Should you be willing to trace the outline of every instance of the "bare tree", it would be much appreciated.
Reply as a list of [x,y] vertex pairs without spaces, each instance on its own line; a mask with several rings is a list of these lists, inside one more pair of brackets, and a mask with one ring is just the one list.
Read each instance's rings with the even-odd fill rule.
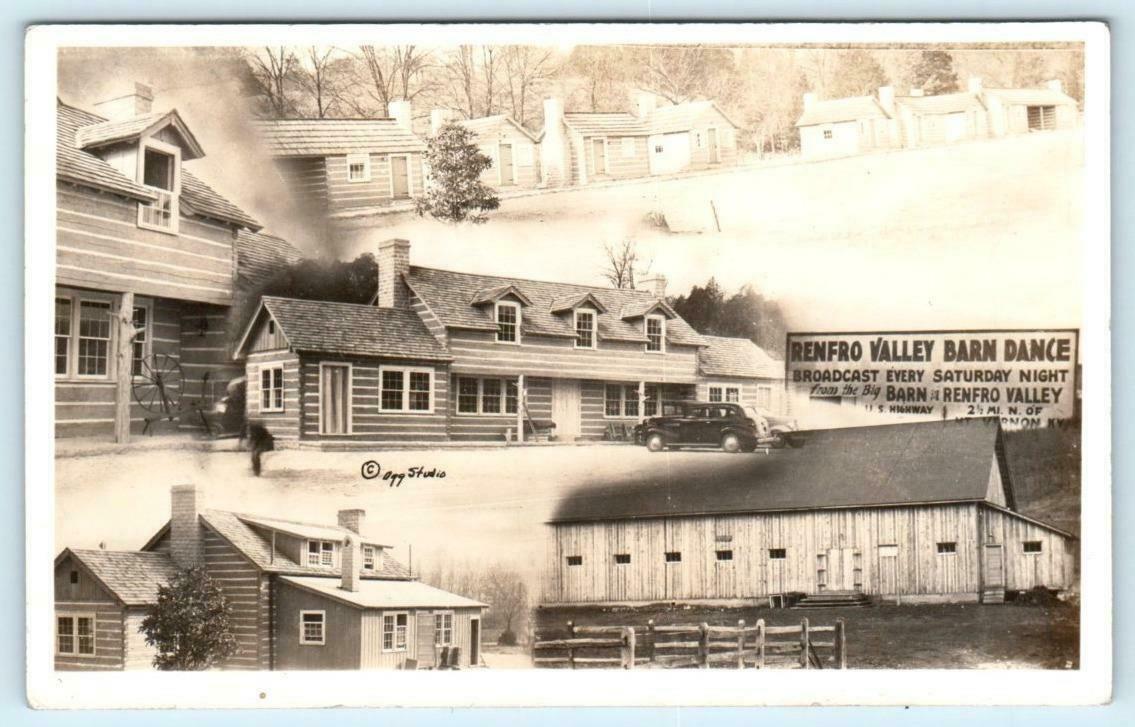
[[485,571],[483,585],[483,598],[489,605],[497,623],[503,626],[503,631],[500,639],[501,643],[516,643],[516,636],[512,626],[527,613],[528,605],[528,589],[519,573],[500,564],[495,564]]
[[653,47],[638,50],[636,54],[645,57],[637,64],[641,69],[636,80],[639,88],[656,94],[675,104],[697,98],[708,98],[725,103],[734,93],[734,63],[732,51],[723,48],[699,45]]
[[[376,104],[381,115],[389,116],[389,103],[401,98],[412,100],[425,90],[426,86],[421,80],[431,61],[431,53],[412,45],[404,46],[377,47],[372,45],[360,46],[360,54],[362,65],[362,78],[359,84]],[[357,99],[353,105],[357,111],[362,111]]]
[[563,70],[582,80],[585,86],[588,110],[593,111],[606,110],[611,107],[626,76],[626,60],[621,48],[617,46],[578,46],[573,49]]
[[294,81],[297,68],[297,58],[290,48],[282,46],[277,48],[265,47],[248,53],[248,60],[257,91],[265,99],[270,113],[276,118],[285,118],[291,113],[294,107],[289,95],[289,88]]
[[636,242],[631,238],[625,238],[617,246],[610,243],[604,243],[604,249],[606,260],[606,267],[603,272],[604,276],[614,288],[632,290],[636,289],[636,278],[640,278],[648,274],[653,261],[648,262],[640,267],[641,262]]
[[501,52],[512,115],[522,126],[526,123],[529,104],[538,87],[556,72],[553,50],[546,48],[528,46],[510,45],[503,48]]
[[334,91],[338,79],[335,72],[335,47],[322,48],[310,45],[306,50],[302,62],[298,63],[300,83],[314,105],[315,117],[321,119],[326,118],[338,104],[338,94]]

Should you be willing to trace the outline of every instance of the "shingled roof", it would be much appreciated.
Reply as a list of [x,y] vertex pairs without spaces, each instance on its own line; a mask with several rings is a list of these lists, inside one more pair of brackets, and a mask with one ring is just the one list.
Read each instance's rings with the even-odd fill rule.
[[321,157],[341,155],[352,153],[382,153],[425,150],[426,144],[392,118],[373,119],[295,119],[258,121],[255,125],[270,152],[276,157]]
[[667,133],[690,130],[694,127],[699,116],[709,111],[715,111],[733,127],[739,128],[714,102],[706,100],[695,100],[667,106],[657,107],[649,116],[648,123],[651,133]]
[[427,328],[419,316],[412,310],[385,308],[369,305],[263,296],[258,313],[252,317],[236,350],[239,356],[266,311],[281,329],[294,350],[372,357],[409,358],[436,361],[449,361],[453,358]]
[[478,118],[458,120],[454,122],[468,130],[480,138],[501,124],[510,125],[533,141],[537,141],[537,136],[510,116],[504,114]]
[[651,133],[647,125],[631,113],[624,112],[566,112],[563,117],[565,126],[585,136],[601,135],[622,136],[646,136]]
[[295,577],[284,576],[281,580],[292,585],[345,603],[360,608],[384,608],[389,609],[412,608],[484,608],[486,604],[416,581],[374,580],[360,582],[358,591],[347,591],[339,587],[337,582],[327,578]]
[[1009,504],[1013,502],[1011,485],[999,444],[1000,430],[997,419],[964,419],[812,431],[803,433],[805,440],[802,448],[783,450],[768,456],[723,457],[709,469],[704,461],[662,456],[655,465],[634,475],[611,479],[600,476],[575,490],[561,501],[550,522],[578,522],[619,519],[804,510],[952,502],[977,502],[986,500],[993,462],[998,461]]
[[[105,118],[58,101],[57,106],[57,175],[60,179],[125,195],[140,200],[147,201],[157,199],[156,193],[127,176],[91,152],[79,148],[77,136],[84,127],[97,126],[101,128],[108,122]],[[259,223],[183,168],[181,172],[181,201],[188,211],[255,230],[262,228]],[[147,127],[153,124],[152,116],[159,118],[169,114],[149,114],[142,118],[147,120]]]
[[299,261],[303,256],[299,250],[282,238],[261,232],[252,232],[242,229],[237,236],[237,250],[238,274],[253,285],[259,285],[271,279],[283,268]]
[[76,145],[85,149],[134,139],[169,125],[173,126],[188,147],[182,155],[182,160],[186,161],[204,156],[203,150],[176,110],[162,112],[154,112],[125,119],[109,120],[81,127],[76,134]]
[[764,350],[748,339],[703,335],[708,345],[699,351],[699,371],[706,376],[722,376],[781,379],[785,378],[784,363],[774,358]]
[[800,118],[796,123],[797,127],[831,123],[835,123],[870,118],[889,118],[888,114],[873,96],[861,96],[817,101],[805,110]]
[[56,562],[68,554],[84,566],[103,587],[126,606],[138,606],[156,603],[158,587],[167,583],[179,570],[168,554],[136,551],[111,551],[91,549],[74,549],[68,548],[56,558]]
[[[497,330],[491,306],[478,307],[471,304],[477,292],[501,286],[514,286],[531,301],[522,313],[522,334],[539,335],[575,338],[574,323],[570,315],[552,313],[553,309],[569,298],[592,294],[608,311],[597,316],[599,340],[646,341],[641,321],[624,320],[617,315],[629,304],[656,300],[650,292],[635,290],[622,290],[565,283],[549,282],[465,273],[411,266],[406,281],[414,293],[425,303],[446,327],[491,331]],[[704,339],[681,318],[670,320],[666,328],[668,344],[704,346]]]
[[908,96],[896,98],[896,103],[907,107],[918,114],[942,114],[957,113],[984,108],[978,96],[967,92],[961,92],[928,96]]

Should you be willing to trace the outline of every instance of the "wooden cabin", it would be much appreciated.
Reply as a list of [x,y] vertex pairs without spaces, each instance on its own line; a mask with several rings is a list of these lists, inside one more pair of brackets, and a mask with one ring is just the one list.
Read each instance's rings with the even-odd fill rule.
[[853,593],[902,602],[1002,602],[1007,591],[1025,591],[1038,586],[1063,591],[1076,583],[1075,537],[1068,533],[1018,512],[997,420],[967,419],[807,432],[804,447],[756,457],[727,458],[707,472],[704,463],[664,458],[656,468],[629,479],[590,482],[562,500],[549,524],[544,604],[641,604],[666,601],[737,602],[787,593]]
[[55,305],[55,430],[58,437],[114,434],[123,442],[133,433],[200,428],[198,409],[213,404],[240,369],[232,364],[228,314],[239,282],[240,240],[256,234],[261,225],[192,174],[187,165],[205,153],[178,111],[153,112],[151,90],[140,84],[98,106],[96,114],[59,101],[57,108],[57,251]]
[[697,386],[697,400],[711,402],[735,402],[755,407],[765,412],[777,415],[785,414],[787,410],[787,400],[785,386],[785,366],[783,361],[775,359],[763,349],[748,339],[703,335],[707,345],[699,352],[699,372],[703,380]]
[[[486,117],[453,121],[473,134],[481,152],[493,160],[493,165],[482,173],[481,182],[502,191],[508,191],[537,188],[541,182],[539,146],[536,136],[512,117],[504,114]],[[450,114],[444,109],[435,109],[431,114],[431,134],[436,135],[441,126],[450,121]]]
[[984,92],[983,98],[989,111],[990,133],[995,137],[1074,128],[1078,125],[1079,111],[1077,102],[1065,93],[1060,80],[1049,80],[1042,89],[989,89]]
[[66,549],[55,560],[56,669],[115,669],[151,667],[154,652],[137,631],[148,607],[156,602],[157,586],[165,584],[181,569],[202,565],[229,600],[238,649],[221,667],[242,670],[400,668],[409,658],[422,668],[446,665],[466,667],[480,664],[481,618],[485,604],[416,582],[385,545],[365,533],[365,512],[357,509],[339,510],[336,525],[299,522],[271,517],[202,508],[195,486],[182,484],[171,489],[171,518],[139,552]]

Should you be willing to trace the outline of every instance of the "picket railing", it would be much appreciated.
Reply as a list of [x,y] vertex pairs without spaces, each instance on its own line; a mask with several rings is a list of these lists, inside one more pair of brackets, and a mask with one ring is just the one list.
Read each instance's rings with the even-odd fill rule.
[[762,618],[749,627],[743,619],[734,626],[713,626],[706,624],[656,625],[651,619],[645,628],[636,629],[630,626],[579,626],[570,621],[566,624],[567,637],[536,640],[533,645],[533,659],[536,666],[543,668],[615,668],[632,669],[638,667],[665,668],[831,668],[846,669],[847,657],[845,623],[839,618],[831,626],[812,626],[805,617],[798,625],[780,626],[766,625]]

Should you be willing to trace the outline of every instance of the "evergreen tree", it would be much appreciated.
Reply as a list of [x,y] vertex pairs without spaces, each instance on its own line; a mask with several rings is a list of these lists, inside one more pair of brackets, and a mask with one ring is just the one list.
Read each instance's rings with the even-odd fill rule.
[[436,135],[429,140],[425,157],[429,171],[425,194],[415,200],[419,215],[429,214],[437,219],[452,223],[467,221],[479,224],[487,221],[486,212],[499,208],[500,201],[492,189],[480,181],[480,174],[493,165],[493,160],[479,150],[470,131],[452,122],[441,127]]
[[958,78],[953,66],[953,59],[949,52],[936,50],[922,51],[914,67],[912,75],[913,83],[916,88],[920,88],[928,95],[935,95],[955,92],[959,89]]
[[216,666],[239,650],[231,621],[231,607],[224,595],[202,567],[194,567],[177,573],[168,585],[159,586],[157,602],[149,608],[139,630],[145,636],[146,644],[158,648],[152,664],[159,670],[205,670]]

